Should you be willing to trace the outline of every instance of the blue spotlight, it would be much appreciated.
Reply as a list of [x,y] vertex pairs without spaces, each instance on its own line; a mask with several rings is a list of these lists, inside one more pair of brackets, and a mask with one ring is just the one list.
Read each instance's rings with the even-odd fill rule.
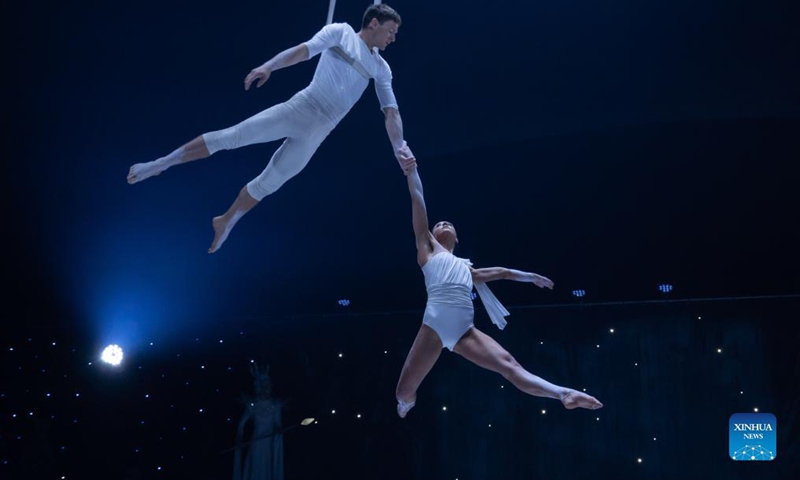
[[670,284],[660,284],[658,288],[660,292],[665,293],[669,293],[673,290],[673,286]]
[[350,301],[346,299],[342,299],[337,302],[340,306],[341,306],[345,307],[350,305]]
[[584,297],[586,293],[585,290],[573,290],[572,293],[572,295],[578,298],[580,298]]

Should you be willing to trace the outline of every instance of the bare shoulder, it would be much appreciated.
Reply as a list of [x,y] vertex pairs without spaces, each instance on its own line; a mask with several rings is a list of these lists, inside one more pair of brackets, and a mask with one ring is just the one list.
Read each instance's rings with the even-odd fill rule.
[[429,231],[425,243],[428,248],[421,248],[418,240],[418,263],[421,269],[429,262],[432,257],[440,253],[447,252],[449,251],[440,244]]

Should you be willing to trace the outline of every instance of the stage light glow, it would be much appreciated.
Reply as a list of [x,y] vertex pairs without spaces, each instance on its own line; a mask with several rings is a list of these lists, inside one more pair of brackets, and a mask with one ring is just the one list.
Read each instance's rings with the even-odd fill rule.
[[115,344],[113,344],[106,347],[103,351],[101,356],[101,360],[113,366],[118,366],[122,362],[123,356],[123,351],[121,347]]

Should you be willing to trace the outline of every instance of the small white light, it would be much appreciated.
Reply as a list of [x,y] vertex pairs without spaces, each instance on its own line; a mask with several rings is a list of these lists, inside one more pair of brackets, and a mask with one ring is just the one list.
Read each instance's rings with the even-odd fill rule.
[[599,343],[598,345],[596,345],[597,348],[601,348],[600,347]]
[[447,410],[447,407],[445,406],[443,406],[442,410],[445,411]]
[[331,414],[335,414],[336,412],[335,408],[334,410],[331,411]]
[[357,414],[357,418],[361,418],[361,414]]
[[638,458],[637,461],[638,463],[642,463],[642,459],[640,458]]
[[756,408],[758,407],[754,408],[754,412],[758,412],[758,408]]
[[342,352],[341,354],[340,352],[338,355],[339,358],[342,358],[343,356]]
[[610,330],[610,333],[614,333],[614,329],[612,327]]
[[546,410],[544,408],[541,412],[542,414],[546,414]]

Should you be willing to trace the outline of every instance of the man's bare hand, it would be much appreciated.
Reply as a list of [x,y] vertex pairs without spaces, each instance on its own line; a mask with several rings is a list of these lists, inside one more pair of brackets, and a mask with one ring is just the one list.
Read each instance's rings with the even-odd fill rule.
[[401,167],[407,176],[413,168],[416,167],[416,161],[414,156],[407,144],[404,142],[402,147],[398,148],[395,152],[396,157]]
[[261,87],[268,79],[271,73],[271,69],[261,66],[252,70],[246,77],[244,81],[244,86],[245,90],[249,90],[251,85],[254,81],[258,80],[256,87]]
[[398,161],[400,164],[401,168],[407,177],[417,166],[416,160],[413,156],[406,158],[398,156]]

